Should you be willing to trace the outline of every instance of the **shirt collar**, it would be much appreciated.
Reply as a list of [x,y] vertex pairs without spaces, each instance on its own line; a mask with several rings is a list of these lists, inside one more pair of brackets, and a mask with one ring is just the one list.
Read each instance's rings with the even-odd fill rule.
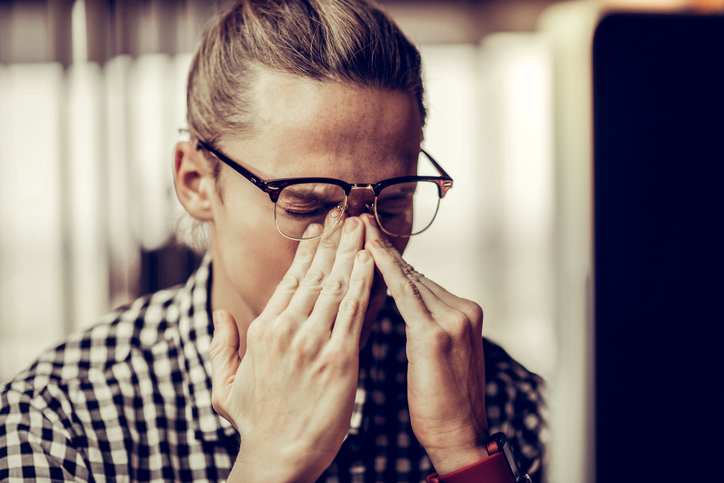
[[196,272],[190,277],[186,285],[179,291],[179,328],[185,364],[184,379],[189,391],[190,401],[189,408],[192,426],[198,438],[207,441],[218,441],[221,433],[229,436],[236,434],[232,425],[214,411],[211,401],[211,365],[209,357],[209,348],[213,332],[210,313],[210,298],[212,279],[211,253],[209,251],[205,256]]

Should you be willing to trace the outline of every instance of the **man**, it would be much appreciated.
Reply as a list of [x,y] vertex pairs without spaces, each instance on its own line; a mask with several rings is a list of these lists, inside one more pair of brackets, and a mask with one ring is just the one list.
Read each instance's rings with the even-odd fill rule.
[[[453,182],[440,166],[420,149],[424,119],[419,53],[379,9],[365,1],[241,1],[210,24],[192,63],[188,86],[188,118],[191,141],[178,144],[174,160],[176,192],[186,211],[209,231],[210,253],[185,287],[158,292],[115,312],[108,320],[45,355],[3,390],[0,418],[0,478],[51,480],[316,481],[418,481],[434,471],[443,476],[490,460],[485,439],[490,428],[507,431],[522,469],[540,478],[538,380],[494,345],[481,339],[483,315],[479,305],[456,297],[407,266],[401,256],[409,238],[431,224],[437,204]],[[440,175],[416,177],[420,163],[430,163]]]

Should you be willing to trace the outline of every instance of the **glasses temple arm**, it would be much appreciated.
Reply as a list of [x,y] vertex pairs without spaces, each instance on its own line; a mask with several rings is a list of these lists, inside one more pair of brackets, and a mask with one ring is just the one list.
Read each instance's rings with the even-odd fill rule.
[[204,142],[199,140],[198,145],[207,151],[212,155],[233,169],[253,184],[263,191],[271,194],[267,188],[266,182],[259,177],[236,162],[219,152],[210,147],[209,145]]
[[431,162],[440,175],[443,179],[438,182],[438,185],[440,189],[440,198],[443,198],[447,192],[453,185],[453,180],[451,176],[444,170],[430,154],[423,150],[422,151],[427,157]]

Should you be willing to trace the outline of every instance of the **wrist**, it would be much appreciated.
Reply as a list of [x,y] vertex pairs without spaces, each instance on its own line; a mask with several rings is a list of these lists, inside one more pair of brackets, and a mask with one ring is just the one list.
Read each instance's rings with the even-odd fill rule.
[[456,447],[438,448],[426,450],[433,466],[438,474],[449,474],[476,463],[486,458],[488,458],[489,454],[486,448],[482,443],[465,447]]
[[489,437],[485,442],[486,447],[489,453],[488,457],[461,469],[442,475],[436,472],[427,477],[427,483],[466,483],[483,481],[493,483],[531,483],[531,479],[527,474],[523,474],[518,467],[504,433],[498,432]]
[[279,451],[262,455],[244,451],[242,447],[227,479],[226,483],[265,483],[269,482],[282,483],[314,483],[324,470],[318,470],[309,466],[314,458],[297,457],[283,451]]
[[427,438],[423,445],[433,466],[439,474],[445,474],[453,472],[489,457],[488,449],[485,443],[489,435],[486,425],[475,426],[471,425],[447,432],[438,432],[434,438]]

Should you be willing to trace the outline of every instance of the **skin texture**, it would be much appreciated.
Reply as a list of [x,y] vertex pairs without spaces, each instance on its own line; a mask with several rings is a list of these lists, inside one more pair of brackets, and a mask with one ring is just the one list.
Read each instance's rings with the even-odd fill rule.
[[[353,183],[372,183],[388,178],[409,174],[417,159],[422,139],[422,123],[418,108],[412,96],[399,92],[391,92],[320,83],[283,74],[267,73],[261,75],[254,94],[257,120],[255,134],[222,141],[220,148],[225,154],[265,179],[292,177],[322,176],[341,179]],[[178,143],[175,160],[177,195],[187,211],[196,218],[209,223],[214,261],[212,307],[229,310],[240,328],[242,353],[245,346],[246,329],[261,313],[292,261],[297,244],[279,235],[273,220],[273,204],[267,195],[228,167],[223,165],[220,179],[223,201],[217,195],[210,167],[201,154],[190,143]],[[371,304],[379,309],[384,300],[385,288],[378,283]],[[402,252],[408,240],[399,238],[393,242]],[[350,210],[349,215],[359,215],[361,211]]]
[[[214,260],[212,302],[216,329],[210,351],[212,366],[214,408],[240,431],[242,447],[228,481],[314,481],[334,459],[344,439],[353,408],[359,361],[359,347],[363,346],[389,286],[407,326],[408,394],[412,427],[439,474],[452,472],[488,456],[479,441],[487,426],[484,402],[485,381],[481,335],[483,316],[480,306],[452,295],[413,270],[401,257],[407,239],[382,237],[371,216],[362,212],[353,199],[344,221],[323,237],[296,243],[279,235],[273,221],[273,205],[267,195],[224,165],[218,187],[207,163],[191,144],[180,143],[174,161],[178,197],[192,216],[209,223]],[[266,73],[256,86],[257,128],[252,137],[224,140],[221,150],[265,179],[306,176],[334,177],[353,183],[370,183],[414,172],[422,138],[422,121],[413,95],[318,82],[276,73]]]

